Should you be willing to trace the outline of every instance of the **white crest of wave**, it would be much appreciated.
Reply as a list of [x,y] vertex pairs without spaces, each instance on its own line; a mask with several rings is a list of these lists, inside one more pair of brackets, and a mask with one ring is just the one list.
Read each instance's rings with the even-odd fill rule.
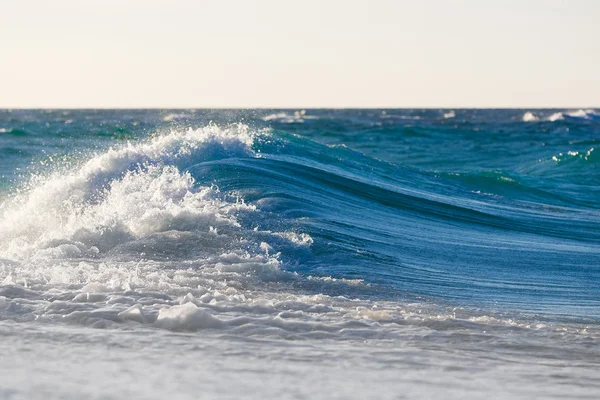
[[166,122],[176,121],[185,119],[191,117],[191,115],[184,113],[170,113],[163,117],[163,121]]
[[554,113],[548,117],[548,121],[553,122],[561,120],[564,120],[564,116],[562,112],[557,112],[555,113]]
[[579,109],[580,110],[572,111],[567,113],[568,116],[573,118],[592,119],[597,116],[597,115],[594,110],[588,109],[587,110]]
[[533,113],[528,111],[523,115],[522,120],[525,122],[530,122],[537,121],[540,119]]
[[299,110],[292,113],[292,114],[285,112],[280,112],[268,115],[263,117],[262,120],[267,121],[267,122],[272,121],[289,124],[294,123],[304,123],[305,120],[314,119],[318,119],[318,117],[309,115],[308,116],[306,110]]
[[585,120],[592,120],[596,119],[600,117],[595,110],[591,109],[579,109],[579,110],[564,112],[557,112],[550,115],[547,120],[551,122],[563,120],[566,118],[580,119]]
[[90,159],[82,165],[69,171],[56,171],[46,176],[37,176],[32,179],[29,190],[24,190],[0,206],[0,258],[20,261],[34,257],[91,255],[109,250],[130,240],[136,240],[154,233],[172,230],[184,231],[218,229],[224,226],[236,226],[235,218],[230,215],[235,211],[247,206],[242,202],[228,203],[218,199],[218,189],[198,186],[189,174],[178,170],[177,164],[193,163],[196,158],[213,152],[242,155],[251,155],[252,136],[246,126],[240,125],[226,129],[210,126],[203,129],[165,134],[141,143],[130,144],[118,149],[111,149]]

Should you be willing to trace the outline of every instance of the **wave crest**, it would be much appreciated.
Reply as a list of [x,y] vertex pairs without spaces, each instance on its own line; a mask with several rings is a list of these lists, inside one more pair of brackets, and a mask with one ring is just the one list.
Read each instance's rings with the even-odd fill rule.
[[200,282],[209,287],[216,276],[229,277],[239,284],[246,281],[281,275],[278,248],[308,248],[313,241],[308,235],[285,231],[263,231],[257,227],[264,218],[259,210],[231,193],[222,193],[216,185],[198,181],[185,169],[208,160],[257,157],[252,148],[254,134],[243,124],[227,128],[209,127],[157,136],[145,142],[131,143],[119,149],[110,149],[73,168],[33,177],[30,184],[0,206],[0,276],[6,284],[21,284],[41,290],[46,287],[58,288],[98,286],[107,290],[129,290],[136,287],[148,290],[190,291]]

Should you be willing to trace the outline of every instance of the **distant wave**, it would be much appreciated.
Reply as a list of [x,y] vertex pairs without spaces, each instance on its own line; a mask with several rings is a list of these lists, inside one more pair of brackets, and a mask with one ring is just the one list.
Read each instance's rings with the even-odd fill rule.
[[569,120],[595,120],[600,119],[600,115],[594,110],[590,109],[578,109],[580,110],[570,111],[555,112],[545,116],[543,112],[536,113],[529,111],[525,112],[522,117],[522,121],[526,122],[547,121],[551,122]]
[[163,121],[168,122],[182,120],[184,120],[191,117],[189,114],[183,113],[170,113],[163,117]]
[[564,120],[564,115],[562,112],[558,112],[550,115],[547,119],[548,121],[552,122],[562,120]]
[[572,118],[579,118],[588,120],[592,120],[599,119],[600,115],[595,112],[597,111],[591,109],[585,110],[580,109],[580,110],[575,111],[566,113],[566,116]]
[[390,113],[386,111],[382,111],[381,113],[381,117],[382,119],[401,120],[420,120],[422,116],[416,115],[411,114],[409,115],[405,115],[397,113]]
[[301,110],[293,112],[292,114],[286,112],[280,112],[272,114],[262,117],[262,121],[273,121],[281,123],[285,123],[289,124],[294,123],[302,123],[306,120],[311,119],[317,119],[317,117],[308,115],[307,114],[306,110]]
[[523,116],[522,119],[524,122],[528,122],[537,121],[540,119],[534,113],[530,112],[526,112]]
[[28,136],[29,134],[30,133],[22,129],[17,129],[13,128],[13,129],[0,128],[0,133],[5,133],[12,136]]

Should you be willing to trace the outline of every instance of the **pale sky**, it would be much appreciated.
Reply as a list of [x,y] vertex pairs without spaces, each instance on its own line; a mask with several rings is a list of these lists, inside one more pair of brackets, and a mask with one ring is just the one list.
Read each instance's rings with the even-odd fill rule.
[[182,108],[211,107],[600,107],[600,0],[362,0],[287,1],[283,0],[230,1],[177,0],[0,0],[0,107],[88,108],[97,107],[178,107]]

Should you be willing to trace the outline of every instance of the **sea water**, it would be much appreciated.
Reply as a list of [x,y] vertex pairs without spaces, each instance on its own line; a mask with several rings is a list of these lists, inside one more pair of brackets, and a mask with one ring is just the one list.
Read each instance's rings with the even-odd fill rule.
[[0,398],[14,399],[363,398],[597,398],[600,390],[600,115],[596,110],[0,110]]

